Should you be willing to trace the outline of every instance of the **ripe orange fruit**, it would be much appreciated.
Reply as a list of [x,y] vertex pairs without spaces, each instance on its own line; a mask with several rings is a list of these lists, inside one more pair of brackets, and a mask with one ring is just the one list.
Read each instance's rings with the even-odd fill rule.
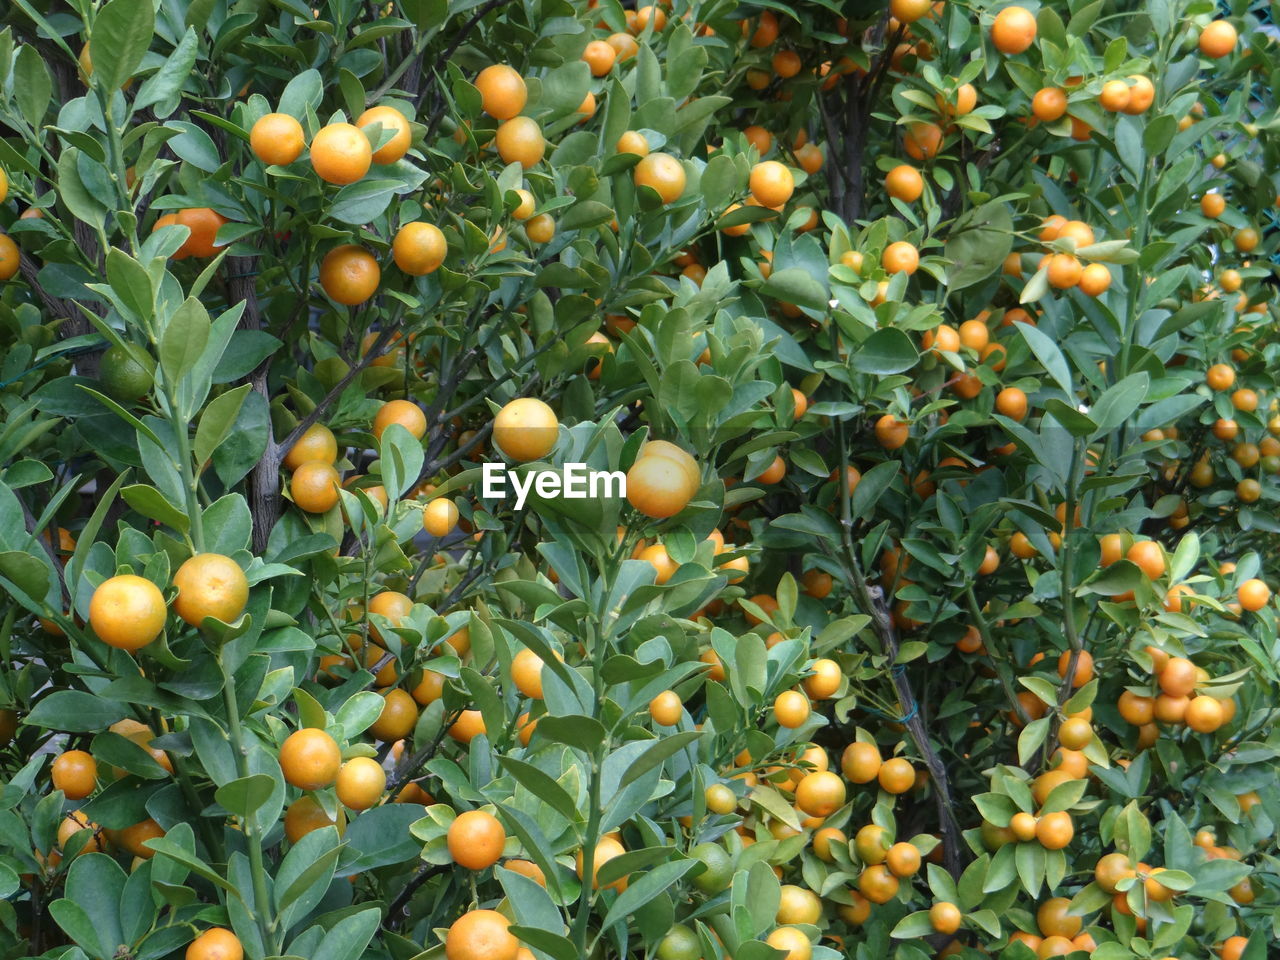
[[319,281],[324,292],[338,303],[349,306],[359,305],[368,300],[377,290],[380,280],[381,270],[376,260],[366,249],[354,244],[345,244],[333,248],[323,257],[319,271]]
[[1129,106],[1130,92],[1128,84],[1122,80],[1113,80],[1104,83],[1099,95],[1099,102],[1103,109],[1112,112],[1119,112],[1124,110]]
[[779,694],[776,698],[773,705],[773,713],[780,726],[790,729],[798,728],[809,718],[811,711],[809,702],[803,693],[795,690],[787,690]]
[[885,188],[889,195],[906,203],[911,203],[917,200],[922,195],[924,186],[923,177],[915,167],[907,164],[900,164],[889,171],[885,178]]
[[371,432],[380,442],[384,432],[393,424],[400,424],[416,438],[420,439],[425,435],[427,426],[426,417],[420,407],[408,400],[396,399],[384,403],[379,409],[372,423]]
[[279,762],[286,781],[302,790],[318,790],[330,786],[336,780],[341,764],[341,752],[336,742],[326,731],[314,728],[302,728],[291,734],[280,747]]
[[328,427],[317,422],[306,430],[289,450],[283,460],[284,468],[291,471],[295,470],[303,463],[310,461],[319,461],[331,464],[336,461],[338,453],[336,438]]
[[516,70],[506,64],[493,64],[483,69],[477,77],[474,84],[481,94],[483,111],[496,120],[505,121],[517,116],[525,107],[527,100],[527,88],[524,80]]
[[960,927],[963,917],[959,908],[953,903],[943,901],[934,904],[929,911],[929,916],[932,927],[936,932],[944,934],[954,934]]
[[610,72],[617,58],[617,51],[604,40],[592,40],[586,46],[581,56],[582,60],[587,63],[593,76],[598,78],[604,76]]
[[877,779],[882,762],[878,747],[872,743],[856,741],[846,746],[841,759],[841,769],[845,778],[856,784],[865,784]]
[[97,763],[90,753],[80,750],[68,750],[56,757],[52,764],[51,773],[53,787],[63,792],[67,799],[78,800],[90,795],[96,787]]
[[350,809],[359,811],[368,809],[376,805],[386,790],[386,772],[376,760],[370,757],[354,757],[341,765],[338,772],[335,786],[338,800]]
[[1009,387],[1001,390],[997,395],[995,401],[995,408],[997,412],[1011,419],[1021,421],[1026,417],[1028,410],[1028,399],[1024,391],[1015,387]]
[[459,510],[453,501],[443,496],[428,503],[423,509],[423,526],[425,531],[438,538],[446,536],[456,528],[459,520]]
[[764,10],[760,14],[756,29],[752,32],[749,42],[751,47],[760,49],[770,46],[776,41],[779,31],[779,24],[776,14],[769,10]]
[[[1078,655],[1075,672],[1071,681],[1072,688],[1077,689],[1089,682],[1094,677],[1094,662],[1092,654],[1087,650],[1081,650]],[[1071,650],[1061,652],[1057,667],[1059,677],[1065,679],[1067,672],[1070,668]]]
[[806,934],[798,928],[793,926],[781,926],[769,933],[765,940],[769,947],[784,952],[780,960],[809,960],[812,955],[812,944]]
[[557,443],[559,422],[554,412],[547,404],[536,398],[525,397],[512,400],[503,407],[494,419],[492,433],[494,442],[507,456],[516,461],[525,462],[541,459],[549,454]]
[[1263,608],[1270,601],[1271,593],[1270,588],[1261,580],[1254,577],[1241,583],[1237,589],[1237,598],[1242,608],[1253,613]]
[[881,788],[887,792],[895,795],[905,793],[915,785],[915,771],[908,759],[901,757],[893,757],[883,762],[877,773],[877,780]]
[[877,441],[881,447],[887,450],[896,450],[905,445],[909,434],[909,425],[890,414],[884,414],[875,423],[874,430]]
[[891,15],[901,23],[906,24],[912,23],[928,15],[933,9],[933,0],[891,0],[889,9]]
[[389,164],[397,162],[406,154],[410,146],[412,137],[409,120],[396,108],[389,106],[375,106],[364,111],[356,121],[356,126],[364,131],[376,123],[381,125],[382,133],[379,138],[390,132],[392,137],[381,145],[372,155],[372,162],[379,164]]
[[919,255],[915,246],[906,241],[897,241],[888,245],[882,253],[881,263],[886,272],[892,274],[904,272],[910,275],[915,273],[919,265]]
[[355,125],[340,122],[326,125],[313,138],[310,154],[313,169],[320,178],[331,184],[344,185],[356,182],[366,175],[372,163],[372,147],[363,131]]
[[447,253],[447,242],[441,230],[433,224],[418,221],[402,224],[395,235],[392,245],[392,254],[397,267],[405,273],[414,276],[429,275],[441,266]]
[[1181,697],[1189,695],[1195,688],[1197,681],[1196,667],[1192,661],[1182,657],[1171,657],[1157,677],[1157,681],[1161,689],[1167,694],[1174,697]]
[[519,941],[509,931],[510,922],[499,912],[493,910],[475,909],[464,914],[450,926],[445,941],[445,960],[517,960],[520,947]]
[[774,54],[771,60],[771,65],[775,74],[783,79],[789,79],[794,77],[801,71],[803,64],[801,58],[794,50],[781,50]]
[[903,140],[903,146],[909,157],[918,161],[930,159],[936,156],[940,149],[944,133],[940,127],[932,123],[913,122],[907,125]]
[[773,208],[783,206],[791,197],[794,191],[794,178],[789,169],[781,162],[769,160],[754,164],[749,177],[749,189],[752,195],[761,206]]
[[1099,859],[1095,867],[1095,879],[1100,887],[1106,892],[1113,894],[1117,892],[1117,885],[1120,880],[1134,876],[1134,871],[1130,866],[1128,858],[1122,853],[1109,853]]
[[1192,698],[1187,706],[1184,716],[1184,721],[1188,727],[1200,733],[1212,733],[1219,729],[1226,721],[1225,712],[1221,702],[1214,697],[1201,695]]
[[127,574],[110,578],[102,583],[93,593],[89,609],[89,622],[98,638],[109,646],[133,652],[154,641],[164,627],[167,613],[163,595],[152,582],[136,575]]
[[1000,52],[1006,55],[1017,55],[1028,49],[1035,40],[1037,33],[1037,25],[1035,17],[1025,8],[1018,6],[1009,6],[1001,10],[996,16],[991,29],[991,40],[994,47]]
[[203,932],[188,945],[185,954],[185,960],[243,960],[243,949],[241,943],[234,933],[222,927],[213,927]]
[[221,226],[227,223],[227,219],[208,207],[181,209],[174,217],[172,224],[188,227],[189,236],[175,254],[175,260],[190,257],[208,258],[214,256],[220,248],[215,243],[216,234]]
[[1069,914],[1070,899],[1063,897],[1055,897],[1046,901],[1038,908],[1036,916],[1041,933],[1046,937],[1059,937],[1072,938],[1081,931],[1083,924],[1082,917]]
[[1056,87],[1045,87],[1037,91],[1032,101],[1032,113],[1039,120],[1043,122],[1052,122],[1058,120],[1067,112],[1067,98],[1064,91]]
[[412,733],[417,721],[419,712],[415,701],[407,691],[397,687],[389,690],[384,694],[384,702],[378,718],[369,728],[370,734],[380,741],[393,742],[407,737]]
[[1214,20],[1201,31],[1198,42],[1199,49],[1207,58],[1218,59],[1227,56],[1234,51],[1238,38],[1237,31],[1232,24],[1224,20]]
[[866,867],[860,875],[858,881],[858,888],[860,893],[873,903],[878,904],[884,904],[897,895],[900,884],[899,879],[891,873],[885,865],[878,864]]
[[[592,867],[593,889],[599,889],[599,871],[609,861],[625,853],[625,849],[619,841],[610,835],[606,835],[600,839],[595,848]],[[605,889],[625,890],[627,886],[627,877],[622,877],[607,885]],[[576,868],[579,879],[583,879],[584,865],[584,859],[581,849],[576,854]]]
[[796,806],[805,813],[814,817],[828,817],[845,804],[846,794],[845,786],[841,777],[831,771],[819,770],[803,775],[796,787],[795,792]]
[[675,515],[685,508],[697,490],[700,480],[692,480],[687,466],[669,456],[657,454],[641,455],[627,473],[627,498],[629,503],[646,516],[656,519],[664,519]]
[[290,494],[295,504],[307,513],[324,513],[333,507],[339,500],[340,476],[332,464],[322,461],[314,460],[300,464],[294,471],[290,483]]
[[886,859],[886,865],[892,874],[897,877],[902,878],[913,876],[919,871],[921,864],[921,856],[918,849],[912,844],[907,842],[897,842],[890,847]]
[[1164,575],[1166,568],[1164,553],[1159,543],[1152,541],[1138,541],[1129,548],[1126,555],[1127,559],[1136,564],[1150,579],[1156,579]]
[[632,153],[644,158],[649,154],[650,148],[647,140],[643,134],[637,131],[628,130],[621,135],[616,143],[615,148],[618,153]]
[[306,795],[293,802],[286,810],[283,824],[285,834],[290,843],[295,844],[312,831],[337,825],[341,834],[343,825],[329,818],[314,797]]
[[546,142],[538,123],[529,117],[515,116],[503,122],[497,129],[494,140],[496,149],[505,164],[518,163],[526,169],[539,163],[545,154]]
[[669,727],[677,725],[683,713],[683,704],[678,694],[672,690],[667,690],[660,693],[649,702],[649,712],[653,720],[660,725]]
[[0,282],[6,282],[18,273],[20,266],[20,252],[15,242],[6,234],[0,233]]
[[496,863],[501,856],[506,839],[505,830],[497,818],[482,810],[471,810],[458,815],[448,829],[446,837],[448,849],[455,863],[472,870],[482,870]]
[[1153,698],[1136,694],[1126,690],[1120,696],[1117,702],[1117,708],[1122,718],[1128,723],[1134,726],[1142,726],[1152,722],[1154,718],[1154,710],[1155,702]]
[[1236,376],[1234,369],[1230,365],[1223,363],[1219,363],[1210,367],[1206,374],[1206,382],[1214,391],[1225,391],[1234,385]]
[[1048,255],[1047,279],[1052,287],[1059,289],[1066,289],[1077,285],[1083,273],[1083,266],[1075,256],[1070,254],[1057,253]]
[[284,113],[270,113],[256,120],[250,132],[250,147],[256,158],[264,164],[285,166],[295,161],[305,149],[305,135],[300,122],[292,116]]
[[1057,850],[1065,848],[1071,841],[1074,835],[1074,825],[1069,814],[1065,810],[1041,816],[1036,824],[1036,838],[1046,849]]
[[1112,281],[1111,273],[1105,265],[1100,263],[1092,263],[1085,266],[1082,271],[1078,283],[1079,290],[1089,296],[1098,297],[1108,289]]
[[1062,746],[1071,750],[1082,750],[1092,741],[1093,733],[1092,725],[1083,718],[1075,717],[1064,721],[1059,729],[1059,741]]
[[174,601],[174,611],[191,626],[200,626],[206,616],[227,623],[232,623],[239,619],[247,603],[249,588],[247,578],[238,564],[230,558],[220,554],[204,553],[194,555],[183,563],[174,574],[173,583],[179,589]]
[[646,155],[636,165],[633,171],[634,182],[639,187],[648,187],[656,191],[664,204],[670,204],[679,199],[685,190],[687,179],[684,167],[676,158],[666,153],[659,152]]
[[1155,97],[1155,89],[1150,79],[1142,75],[1131,75],[1127,78],[1131,83],[1129,90],[1129,98],[1127,106],[1123,107],[1123,112],[1132,115],[1137,115],[1145,112],[1153,104]]

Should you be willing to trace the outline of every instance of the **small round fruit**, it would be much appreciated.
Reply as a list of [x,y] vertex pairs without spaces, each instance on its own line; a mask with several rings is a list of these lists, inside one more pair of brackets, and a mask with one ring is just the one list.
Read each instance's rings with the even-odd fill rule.
[[506,833],[501,823],[493,815],[481,810],[472,810],[460,814],[449,827],[446,835],[448,850],[455,863],[472,870],[482,870],[495,864],[501,856],[506,840]]
[[89,622],[98,638],[110,646],[131,652],[141,649],[156,639],[164,627],[167,613],[163,595],[152,582],[136,575],[127,574],[110,578],[102,583],[93,593],[89,609]]
[[256,158],[263,164],[285,166],[296,161],[305,148],[305,136],[301,123],[291,115],[280,113],[269,113],[255,122],[250,132],[250,147]]
[[354,757],[341,765],[336,780],[336,792],[338,800],[350,809],[358,811],[366,810],[376,805],[383,795],[386,787],[386,772],[378,762],[370,757]]
[[302,790],[319,790],[334,784],[341,766],[341,752],[335,740],[324,730],[313,728],[303,728],[292,733],[282,744],[279,754],[279,762],[286,781]]
[[551,452],[557,442],[559,421],[553,410],[540,399],[525,397],[511,401],[500,410],[493,423],[493,439],[502,451],[514,460],[524,462],[539,460]]
[[212,553],[201,553],[191,557],[180,566],[173,576],[173,583],[179,589],[174,601],[174,611],[191,626],[200,626],[207,616],[226,623],[233,623],[239,619],[247,604],[249,589],[247,578],[238,564],[228,556]]
[[311,163],[317,175],[326,182],[337,185],[344,185],[356,182],[366,175],[372,163],[372,148],[367,137],[359,127],[348,123],[333,123],[322,128],[314,137],[311,146]]

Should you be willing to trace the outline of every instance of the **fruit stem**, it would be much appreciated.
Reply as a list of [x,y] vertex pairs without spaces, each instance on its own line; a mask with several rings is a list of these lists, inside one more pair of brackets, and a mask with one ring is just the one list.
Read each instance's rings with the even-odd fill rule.
[[[255,817],[256,811],[251,811],[247,816],[240,818],[248,847],[254,899],[254,905],[251,913],[259,929],[265,955],[272,956],[279,952],[279,945],[274,942],[275,920],[268,921],[265,911],[270,910],[270,901],[267,892],[262,843]],[[251,776],[240,720],[238,701],[232,673],[228,670],[222,648],[216,657],[222,674],[224,700],[228,716],[228,733],[236,760],[238,776],[243,780]]]

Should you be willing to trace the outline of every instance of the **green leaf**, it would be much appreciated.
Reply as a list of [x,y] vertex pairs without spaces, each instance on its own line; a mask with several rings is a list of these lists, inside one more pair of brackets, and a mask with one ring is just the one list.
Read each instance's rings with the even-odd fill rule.
[[994,199],[967,212],[957,219],[956,225],[945,244],[944,255],[951,263],[947,276],[948,286],[955,291],[977,283],[999,272],[1012,247],[1013,225],[1008,203]]
[[[194,298],[187,298],[178,308],[168,322],[161,336],[159,355],[161,367],[167,380],[175,385],[197,365],[209,340],[211,325],[208,314],[200,301]],[[122,0],[112,0],[117,3]]]
[[14,98],[24,118],[31,127],[38,129],[43,126],[44,117],[52,95],[52,80],[41,56],[34,45],[24,43],[18,47],[13,72],[13,88]]
[[43,551],[39,551],[39,555],[21,551],[0,551],[0,574],[10,580],[36,602],[41,602],[48,596],[52,581],[47,560],[42,560]]
[[807,271],[798,266],[774,271],[761,287],[761,292],[767,296],[803,307],[820,310],[826,308],[828,301],[827,292],[819,282]]
[[[1075,437],[1087,437],[1092,435],[1098,430],[1098,426],[1089,416],[1070,406],[1056,397],[1051,397],[1045,401],[1045,410],[1069,432]],[[1023,323],[1017,326],[1025,326]]]
[[218,788],[214,796],[215,800],[230,812],[243,819],[249,817],[264,805],[271,796],[275,782],[272,777],[264,774],[256,774],[244,778],[235,780]]
[[1096,423],[1098,432],[1109,432],[1117,428],[1128,420],[1138,408],[1146,397],[1150,388],[1150,378],[1146,372],[1140,371],[1124,378],[1107,389],[1098,399],[1089,412],[1090,418]]
[[197,467],[201,472],[210,461],[214,452],[223,442],[229,434],[237,419],[246,394],[250,391],[251,385],[246,383],[218,396],[207,405],[199,421],[195,435],[194,450]]
[[606,730],[599,721],[591,717],[579,715],[547,716],[538,720],[537,735],[581,750],[589,754],[594,754],[606,740]]
[[701,731],[685,731],[660,739],[631,765],[619,783],[619,789],[624,788],[638,779],[652,769],[658,766],[702,736]]
[[576,801],[563,786],[547,773],[534,765],[510,756],[502,756],[499,762],[512,776],[518,782],[559,814],[571,822],[579,819]]
[[199,49],[199,39],[195,28],[188,27],[180,42],[161,67],[143,83],[134,102],[135,111],[149,106],[157,117],[164,119],[176,110],[180,102],[183,87],[191,75]]
[[100,9],[94,19],[89,47],[93,68],[92,82],[110,91],[118,90],[131,78],[140,66],[154,35],[154,13],[151,3],[140,3],[135,0],[112,0]]
[[601,925],[601,931],[607,931],[616,923],[622,922],[652,900],[673,886],[701,862],[690,858],[660,864],[642,873],[639,880],[633,880],[611,905]]
[[1051,717],[1042,717],[1027,724],[1018,736],[1018,749],[1019,763],[1025,765],[1037,749],[1042,745],[1048,734]]
[[1026,341],[1047,372],[1068,395],[1073,395],[1069,368],[1062,352],[1055,341],[1036,327],[1026,323],[1013,324]]
[[150,519],[158,521],[180,531],[186,532],[190,526],[189,518],[183,509],[173,504],[155,487],[147,484],[136,484],[121,489],[121,496],[132,508]]
[[870,518],[882,494],[888,489],[899,474],[901,468],[899,463],[893,460],[877,464],[863,474],[851,496],[850,508],[853,519],[866,520]]
[[850,359],[853,368],[863,373],[884,376],[902,372],[913,367],[919,358],[918,351],[906,333],[897,328],[887,327],[874,332],[858,346]]
[[24,722],[29,725],[69,732],[88,732],[102,729],[123,718],[127,712],[123,705],[86,692],[72,690],[54,691],[43,697],[25,718]]
[[902,919],[891,931],[890,936],[894,938],[908,938],[923,937],[934,933],[929,911],[921,910],[910,914]]

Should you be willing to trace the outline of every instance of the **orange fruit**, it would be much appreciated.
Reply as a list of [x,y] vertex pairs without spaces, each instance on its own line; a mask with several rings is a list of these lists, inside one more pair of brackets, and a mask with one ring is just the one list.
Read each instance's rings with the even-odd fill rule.
[[291,734],[280,747],[279,762],[286,781],[302,790],[320,790],[333,784],[337,778],[341,764],[341,752],[336,742],[326,731],[314,728],[302,728]]
[[1087,295],[1095,297],[1099,296],[1108,289],[1112,281],[1111,273],[1105,265],[1100,263],[1090,263],[1083,268],[1078,283],[1079,290]]
[[6,234],[0,232],[0,282],[5,282],[11,279],[18,273],[20,266],[20,252],[15,242]]
[[188,946],[185,953],[185,960],[243,960],[243,949],[240,941],[232,931],[219,927],[214,927],[205,931],[195,938]]
[[884,414],[875,423],[874,430],[877,441],[882,448],[893,451],[900,448],[906,443],[909,433],[909,425],[890,414]]
[[363,304],[376,292],[380,281],[381,271],[376,259],[366,249],[354,244],[347,244],[331,248],[322,259],[319,271],[319,280],[323,291],[336,302],[348,306]]
[[249,586],[246,576],[238,564],[229,557],[212,553],[201,553],[191,557],[180,566],[173,576],[173,583],[179,589],[174,601],[174,612],[191,626],[200,626],[206,616],[227,623],[232,623],[239,619],[247,603]]
[[1028,49],[1036,39],[1037,25],[1035,17],[1025,8],[1018,6],[1010,6],[1002,9],[996,16],[991,29],[991,40],[994,47],[1001,53],[1007,55],[1017,55]]
[[860,893],[873,903],[878,904],[884,904],[897,895],[900,884],[899,879],[891,873],[885,865],[878,864],[866,867],[860,875],[858,881],[858,888]]
[[381,799],[386,787],[386,772],[375,759],[368,757],[354,757],[341,765],[335,783],[337,799],[350,809],[359,811],[371,808]]
[[510,66],[503,64],[493,64],[483,69],[476,78],[474,85],[481,94],[483,111],[498,121],[506,121],[517,116],[525,107],[528,95],[524,79]]
[[907,164],[900,164],[889,171],[885,177],[885,188],[889,195],[906,203],[911,203],[917,200],[922,195],[924,186],[923,178],[916,168]]
[[290,843],[296,844],[306,835],[315,830],[337,825],[341,834],[342,822],[336,823],[326,815],[319,803],[314,797],[308,795],[302,797],[290,804],[285,813],[283,826],[285,834]]
[[646,516],[656,519],[665,519],[682,511],[696,493],[697,485],[691,482],[689,472],[686,466],[666,455],[642,455],[627,473],[627,498],[629,503]]
[[1261,579],[1252,578],[1241,583],[1237,589],[1237,599],[1244,610],[1255,612],[1265,607],[1270,600],[1271,592],[1269,588]]
[[649,712],[653,720],[660,725],[669,727],[677,725],[683,713],[683,704],[678,694],[672,690],[667,690],[660,693],[649,702]]
[[789,169],[781,163],[771,160],[758,163],[752,168],[749,178],[749,191],[761,206],[773,208],[783,206],[790,198],[794,191],[794,179]]
[[290,494],[294,502],[300,509],[310,513],[324,513],[333,507],[339,500],[340,476],[332,464],[322,461],[314,460],[300,464],[294,472],[290,482]]
[[1113,80],[1104,83],[1099,95],[1099,102],[1103,109],[1112,112],[1120,112],[1128,107],[1130,96],[1129,86],[1124,80]]
[[779,694],[775,699],[773,706],[773,713],[780,726],[790,729],[798,728],[809,718],[811,711],[809,701],[803,693],[795,690],[787,690]]
[[844,782],[838,775],[829,771],[819,770],[804,775],[796,786],[795,793],[796,806],[805,813],[814,817],[828,817],[845,804],[846,792]]
[[163,595],[152,582],[136,575],[127,574],[110,578],[102,583],[93,593],[89,609],[89,622],[97,637],[109,646],[128,651],[135,651],[154,641],[164,628],[167,613]]
[[1126,114],[1137,115],[1145,112],[1153,104],[1155,97],[1155,89],[1150,79],[1142,75],[1131,75],[1127,78],[1131,81],[1128,104],[1122,109]]
[[417,721],[419,712],[415,701],[407,691],[397,687],[389,690],[384,694],[384,702],[378,718],[369,728],[370,734],[377,739],[386,742],[393,742],[407,737],[412,733]]
[[366,135],[358,126],[342,122],[329,124],[318,131],[312,141],[310,156],[313,169],[321,179],[331,184],[344,185],[356,182],[366,175],[372,163],[372,148]]
[[901,757],[893,757],[883,762],[878,770],[877,779],[881,788],[890,794],[901,794],[906,792],[915,785],[915,772],[909,760]]
[[1041,932],[1046,937],[1059,937],[1072,938],[1081,931],[1083,924],[1082,917],[1069,914],[1071,900],[1065,897],[1055,897],[1044,902],[1037,910],[1036,919]]
[[607,75],[613,67],[618,55],[616,50],[605,41],[601,40],[592,40],[586,46],[581,56],[582,60],[587,63],[593,76],[598,78]]
[[1050,285],[1058,289],[1065,289],[1075,286],[1079,281],[1083,272],[1083,266],[1075,256],[1070,254],[1057,253],[1049,255],[1048,260],[1047,277]]
[[320,461],[331,465],[336,461],[338,453],[336,438],[328,427],[316,422],[304,432],[289,450],[285,456],[282,463],[285,469],[292,471],[297,469],[301,464],[310,461]]
[[1138,541],[1129,548],[1126,555],[1127,559],[1136,564],[1150,579],[1157,579],[1165,574],[1166,566],[1163,549],[1156,541]]
[[1035,94],[1032,101],[1032,113],[1039,120],[1043,122],[1052,122],[1058,120],[1067,112],[1067,98],[1064,91],[1056,87],[1043,87]]
[[903,146],[909,157],[918,161],[930,159],[936,156],[940,149],[943,137],[943,130],[934,123],[912,122],[907,125],[903,140]]
[[501,856],[506,839],[505,830],[496,817],[484,811],[472,810],[458,815],[448,829],[446,834],[448,850],[454,861],[467,869],[482,870],[496,863]]
[[379,409],[372,423],[371,432],[379,442],[384,432],[394,424],[399,424],[417,439],[422,439],[426,432],[427,426],[426,417],[420,407],[408,400],[396,399],[384,403]]
[[882,253],[881,262],[884,269],[891,274],[904,272],[910,275],[915,273],[919,265],[919,255],[915,246],[906,241],[897,241],[888,245]]
[[501,123],[496,132],[494,142],[500,157],[505,164],[518,163],[526,169],[539,163],[545,154],[546,142],[538,123],[529,117],[515,116]]
[[880,752],[876,744],[856,741],[846,746],[841,759],[841,769],[845,778],[856,784],[865,784],[877,779],[882,763]]
[[1117,884],[1122,879],[1134,876],[1134,870],[1130,867],[1128,858],[1124,854],[1118,853],[1109,853],[1100,858],[1097,862],[1094,874],[1096,882],[1105,892],[1113,894],[1117,892]]
[[493,422],[492,434],[495,443],[509,458],[520,462],[538,460],[548,455],[557,443],[559,422],[554,412],[548,405],[539,399],[526,397],[510,401],[499,412]]
[[618,153],[632,153],[644,158],[649,154],[650,148],[647,140],[644,135],[637,131],[628,130],[621,135],[616,143],[615,148]]
[[[593,889],[599,889],[599,873],[604,864],[626,852],[622,844],[612,836],[607,835],[602,837],[595,847],[592,867]],[[608,884],[606,888],[621,891],[626,889],[627,883],[627,877],[622,877]],[[584,867],[584,857],[580,849],[576,856],[576,868],[579,879],[583,879]]]
[[647,154],[636,165],[633,171],[633,177],[637,187],[648,187],[656,191],[664,204],[670,204],[679,199],[685,190],[687,179],[684,168],[680,162],[669,154],[660,152]]
[[186,226],[189,230],[189,236],[174,256],[179,259],[191,256],[205,258],[214,256],[220,248],[215,243],[216,234],[221,226],[227,223],[227,219],[208,207],[180,209],[173,222],[177,225]]
[[809,960],[812,955],[812,944],[808,936],[799,928],[791,926],[781,926],[769,933],[765,940],[768,946],[778,951],[782,951],[781,960]]
[[423,509],[423,526],[425,531],[438,538],[446,536],[456,528],[459,520],[459,512],[455,503],[447,498],[441,497],[428,503]]
[[78,800],[90,795],[96,787],[97,763],[90,753],[80,750],[68,750],[56,757],[51,768],[52,787],[63,792],[67,799]]
[[1154,698],[1138,695],[1126,690],[1120,696],[1117,702],[1118,711],[1123,719],[1128,723],[1134,726],[1140,726],[1150,723],[1154,717]]
[[445,939],[445,960],[518,960],[520,943],[509,930],[510,923],[505,916],[495,910],[475,909],[464,914],[450,926]]
[[444,234],[433,224],[417,221],[402,225],[395,234],[392,244],[392,253],[394,261],[401,271],[412,276],[420,276],[432,273],[443,264],[448,248]]
[[897,842],[890,847],[886,859],[886,865],[893,875],[900,878],[911,877],[919,871],[922,860],[919,851],[913,844],[906,842]]
[[1213,733],[1227,721],[1221,701],[1209,696],[1200,695],[1192,698],[1187,706],[1184,716],[1184,721],[1189,728],[1200,733]]
[[409,120],[396,108],[389,106],[376,106],[365,110],[356,121],[356,126],[363,131],[376,123],[381,125],[382,133],[379,138],[390,132],[392,137],[381,145],[372,155],[372,162],[383,165],[397,162],[406,154],[410,146],[412,137]]
[[1201,31],[1198,42],[1199,49],[1205,56],[1214,59],[1219,59],[1232,53],[1237,43],[1238,35],[1234,26],[1226,20],[1215,20],[1209,24]]
[[1065,848],[1071,841],[1074,835],[1074,825],[1069,814],[1064,811],[1060,811],[1040,817],[1036,825],[1036,838],[1046,849],[1057,850]]
[[997,395],[995,401],[995,408],[997,412],[1011,419],[1021,421],[1026,417],[1028,410],[1028,399],[1024,391],[1015,387],[1009,387],[1001,390]]
[[269,113],[257,120],[250,131],[250,147],[256,158],[264,164],[285,166],[297,160],[305,148],[305,135],[301,124],[295,117],[283,113]]

